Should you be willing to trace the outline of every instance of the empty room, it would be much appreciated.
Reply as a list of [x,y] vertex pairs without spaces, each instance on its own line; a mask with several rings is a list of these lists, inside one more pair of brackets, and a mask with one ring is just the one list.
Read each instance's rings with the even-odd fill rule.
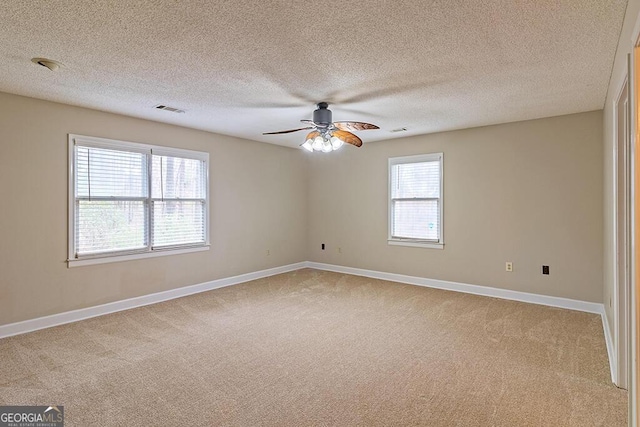
[[33,1],[2,1],[0,35],[0,426],[638,426],[638,374],[640,202],[635,190],[640,187],[640,0],[339,2],[265,1]]

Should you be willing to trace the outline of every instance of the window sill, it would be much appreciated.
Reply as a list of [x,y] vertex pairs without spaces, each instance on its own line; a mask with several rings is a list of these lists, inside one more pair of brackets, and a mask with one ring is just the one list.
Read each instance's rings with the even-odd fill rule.
[[122,255],[104,256],[92,258],[74,259],[67,260],[68,268],[77,267],[100,264],[133,260],[158,257],[161,256],[176,255],[209,250],[210,246],[208,245],[178,249],[164,250],[160,250],[152,252],[148,252]]
[[417,247],[423,248],[438,249],[444,249],[444,243],[417,241],[397,239],[388,239],[388,245],[400,246]]

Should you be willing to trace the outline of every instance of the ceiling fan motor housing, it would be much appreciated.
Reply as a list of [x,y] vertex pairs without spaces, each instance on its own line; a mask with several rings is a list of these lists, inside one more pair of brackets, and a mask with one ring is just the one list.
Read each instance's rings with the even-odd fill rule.
[[325,101],[317,104],[318,108],[314,111],[313,116],[313,122],[317,124],[327,126],[332,123],[332,112],[328,109],[328,105]]

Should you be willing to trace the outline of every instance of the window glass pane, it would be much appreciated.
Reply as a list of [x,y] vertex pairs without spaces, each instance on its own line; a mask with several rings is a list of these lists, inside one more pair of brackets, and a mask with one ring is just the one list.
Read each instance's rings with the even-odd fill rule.
[[[74,208],[70,213],[74,222],[69,234],[73,244],[69,255],[70,259],[86,256],[98,259],[98,255],[111,256],[115,259],[128,253],[150,253],[156,248],[205,245],[207,241],[207,188],[208,156],[204,153],[87,137],[73,136],[70,164],[73,169]],[[153,154],[157,148],[162,156]],[[192,155],[196,156],[201,160],[191,159]],[[164,199],[154,204],[154,199]]]
[[205,243],[205,238],[204,231],[205,219],[204,215],[205,209],[205,204],[201,202],[189,201],[174,201],[153,201],[153,247],[162,246],[178,245],[196,243]]
[[427,161],[429,162],[412,163],[408,163],[392,165],[391,176],[391,198],[438,198],[440,195],[440,161]]
[[392,237],[421,239],[430,240],[438,240],[438,230],[439,226],[438,221],[438,200],[434,200],[416,201],[411,200],[407,201],[393,201],[393,224]]
[[76,197],[146,197],[148,193],[147,174],[147,158],[145,154],[132,152],[112,150],[100,148],[76,146]]
[[146,248],[145,203],[141,201],[91,201],[81,200],[76,202],[76,253],[80,255],[99,252],[131,250]]
[[193,159],[174,157],[152,155],[152,197],[160,199],[171,199],[175,198],[190,199],[205,198],[205,186],[204,179],[206,175],[203,161]]

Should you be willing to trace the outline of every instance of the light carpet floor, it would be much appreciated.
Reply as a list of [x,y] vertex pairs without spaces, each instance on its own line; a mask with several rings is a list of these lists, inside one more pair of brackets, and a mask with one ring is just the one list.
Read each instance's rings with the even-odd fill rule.
[[64,405],[66,426],[410,426],[625,426],[627,417],[627,393],[611,384],[600,316],[585,313],[419,287],[342,274],[305,269],[247,283],[15,337],[0,340],[0,405]]

